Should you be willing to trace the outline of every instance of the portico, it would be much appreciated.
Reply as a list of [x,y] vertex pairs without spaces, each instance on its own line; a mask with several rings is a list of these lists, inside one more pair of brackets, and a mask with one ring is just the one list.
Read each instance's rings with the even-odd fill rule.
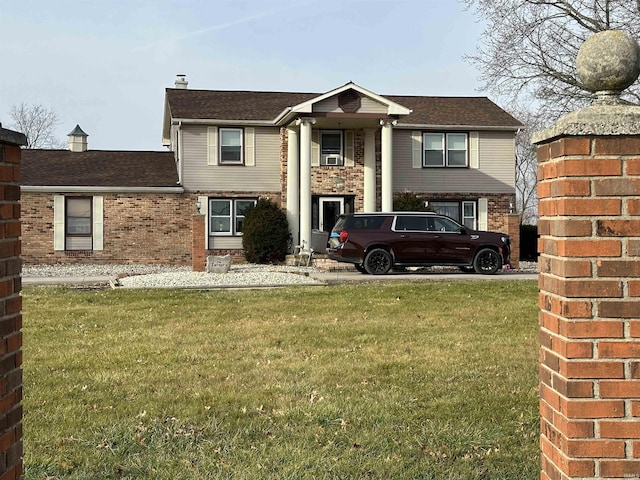
[[[356,208],[362,211],[393,211],[393,129],[400,117],[410,114],[411,110],[353,84],[349,83],[339,88],[289,109],[281,115],[279,123],[286,125],[287,141],[286,198],[286,209],[294,244],[305,242],[308,246],[311,241],[312,227],[324,213],[321,206],[317,206],[317,213],[313,212],[312,197],[333,196],[339,200],[347,193],[352,203],[339,203],[340,213],[344,213],[345,208]],[[326,180],[320,185],[313,183],[314,171],[324,179],[333,174],[334,184]],[[375,169],[378,157],[380,161],[380,170]],[[378,202],[378,177],[380,185],[380,198]],[[377,150],[377,136],[379,136],[379,150]]]

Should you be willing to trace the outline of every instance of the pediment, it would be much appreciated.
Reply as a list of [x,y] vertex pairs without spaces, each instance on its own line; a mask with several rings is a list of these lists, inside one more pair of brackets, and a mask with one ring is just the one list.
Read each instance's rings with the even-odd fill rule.
[[363,88],[352,82],[293,106],[281,115],[279,119],[288,121],[293,117],[302,114],[327,113],[345,114],[357,116],[359,114],[376,114],[382,116],[391,116],[396,118],[410,114],[412,110],[375,93]]

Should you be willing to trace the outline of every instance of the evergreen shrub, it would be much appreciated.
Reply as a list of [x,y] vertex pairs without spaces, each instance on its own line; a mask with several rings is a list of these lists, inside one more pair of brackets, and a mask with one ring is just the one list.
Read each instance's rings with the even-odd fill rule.
[[277,204],[268,199],[261,198],[257,201],[256,205],[245,212],[242,241],[245,258],[249,263],[266,264],[283,262],[286,257],[291,237],[286,215]]
[[405,191],[407,192],[398,193],[394,195],[393,204],[393,211],[432,211],[428,206],[425,206],[425,200],[413,192]]

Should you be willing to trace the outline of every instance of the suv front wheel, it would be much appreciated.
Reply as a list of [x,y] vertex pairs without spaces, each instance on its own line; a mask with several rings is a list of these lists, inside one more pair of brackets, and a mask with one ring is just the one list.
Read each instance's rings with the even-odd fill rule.
[[390,271],[393,265],[393,260],[391,254],[387,251],[381,248],[377,248],[370,251],[366,256],[363,264],[365,269],[369,274],[376,275],[386,274]]
[[474,260],[473,265],[476,272],[482,274],[495,274],[501,267],[501,259],[499,254],[495,250],[488,248],[484,248],[478,252]]

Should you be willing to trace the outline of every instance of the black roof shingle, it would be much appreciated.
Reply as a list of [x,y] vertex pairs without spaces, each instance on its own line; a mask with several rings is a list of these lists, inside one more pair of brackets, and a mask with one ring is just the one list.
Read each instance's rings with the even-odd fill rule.
[[[202,119],[219,120],[260,121],[271,122],[288,107],[294,106],[317,97],[322,94],[311,93],[201,90],[177,89],[167,88],[166,94],[171,116],[178,119]],[[523,125],[508,113],[486,97],[443,97],[386,95],[382,97],[412,110],[412,113],[399,119],[399,124],[414,125],[472,126],[479,127],[509,127],[518,128]]]
[[137,151],[115,151],[93,150],[82,152],[72,152],[68,150],[52,150],[22,149],[21,184],[27,186],[76,186],[99,187],[178,187],[178,177],[173,152]]

